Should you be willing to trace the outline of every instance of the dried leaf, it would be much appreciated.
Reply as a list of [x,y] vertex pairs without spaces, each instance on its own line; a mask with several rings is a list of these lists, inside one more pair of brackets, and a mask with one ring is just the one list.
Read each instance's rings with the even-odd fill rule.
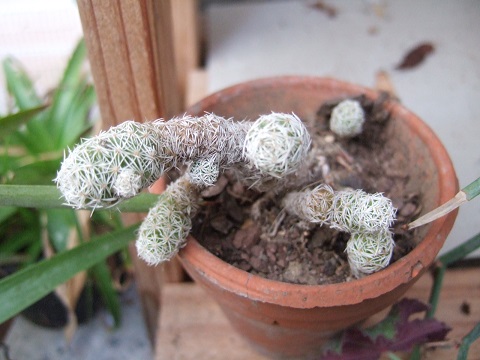
[[333,6],[325,3],[322,1],[317,1],[309,6],[312,8],[318,10],[325,13],[328,17],[332,18],[336,17],[337,13],[337,9]]
[[353,359],[357,360],[366,359],[374,359],[379,358],[382,353],[389,351],[410,351],[415,345],[435,341],[442,341],[450,330],[445,324],[434,319],[416,319],[409,321],[409,317],[413,314],[426,311],[429,307],[416,299],[404,299],[394,305],[385,319],[376,325],[368,329],[352,328],[344,331],[340,340],[330,346],[322,359],[327,360]]
[[413,68],[421,64],[425,59],[429,55],[434,52],[435,49],[432,43],[426,42],[428,43],[422,43],[418,45],[409,51],[404,57],[400,64],[395,69],[401,70]]

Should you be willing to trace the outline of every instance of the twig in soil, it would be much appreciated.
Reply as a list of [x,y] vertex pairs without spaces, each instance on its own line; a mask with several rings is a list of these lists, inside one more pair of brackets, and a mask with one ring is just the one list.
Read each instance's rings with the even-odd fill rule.
[[286,214],[286,213],[285,209],[282,209],[277,216],[269,230],[268,236],[270,237],[274,237],[277,234],[278,230],[282,223],[285,218]]

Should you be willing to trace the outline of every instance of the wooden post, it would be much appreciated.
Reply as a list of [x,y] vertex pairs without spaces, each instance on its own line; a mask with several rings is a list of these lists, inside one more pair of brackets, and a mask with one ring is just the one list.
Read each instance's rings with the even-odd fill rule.
[[[105,129],[127,120],[143,121],[161,118],[169,119],[183,111],[187,76],[186,72],[196,65],[198,54],[194,40],[197,35],[187,32],[196,32],[196,0],[147,0],[129,1],[107,0],[98,1],[90,0],[77,0],[92,72],[102,117],[102,127]],[[149,267],[137,258],[133,245],[131,250],[135,264],[137,285],[142,301],[146,323],[151,340],[155,338],[159,307],[161,282],[166,281],[177,281],[183,279],[184,274],[179,264],[171,261],[167,268],[161,267]],[[142,219],[137,216],[128,216],[126,222],[137,222]]]

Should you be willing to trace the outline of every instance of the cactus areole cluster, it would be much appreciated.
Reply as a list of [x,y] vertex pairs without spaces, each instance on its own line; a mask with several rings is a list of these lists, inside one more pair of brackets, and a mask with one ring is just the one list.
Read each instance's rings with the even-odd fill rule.
[[[140,227],[136,244],[139,256],[149,264],[156,265],[172,258],[184,244],[192,226],[192,219],[201,203],[201,191],[215,184],[220,175],[227,170],[232,171],[245,185],[259,189],[263,186],[281,186],[287,176],[294,175],[303,165],[311,147],[311,138],[304,124],[295,114],[274,113],[262,115],[255,121],[236,121],[207,113],[200,117],[183,116],[166,121],[160,120],[144,123],[127,121],[96,136],[84,140],[66,155],[55,181],[62,194],[66,204],[78,209],[95,209],[113,206],[121,201],[132,197],[151,185],[170,169],[186,166],[186,171],[159,196],[157,204],[151,209]],[[388,265],[391,257],[394,243],[389,229],[395,218],[395,211],[390,200],[381,194],[367,194],[361,190],[343,189],[333,190],[329,185],[320,185],[307,190],[286,193],[283,203],[286,211],[302,220],[331,227],[351,234],[346,250],[353,275],[359,277],[377,271]],[[340,116],[340,136],[354,136],[360,132],[363,122],[363,113],[360,105],[350,101],[337,111],[333,111],[332,116]]]

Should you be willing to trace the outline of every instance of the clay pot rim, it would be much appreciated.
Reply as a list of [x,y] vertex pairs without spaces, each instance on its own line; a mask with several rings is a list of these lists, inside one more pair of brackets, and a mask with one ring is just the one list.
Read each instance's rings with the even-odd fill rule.
[[[198,266],[201,275],[208,278],[224,289],[255,300],[300,308],[306,308],[351,305],[377,297],[390,291],[397,287],[417,279],[434,260],[444,241],[442,234],[447,234],[453,225],[457,213],[453,212],[431,224],[423,240],[408,254],[383,270],[363,278],[344,283],[321,285],[300,285],[270,280],[251,274],[225,262],[208,251],[190,235],[187,244],[179,253],[180,260]],[[398,103],[393,101],[390,108],[394,116],[402,118],[410,128],[418,127],[416,132],[422,141],[430,145],[432,159],[438,168],[440,193],[438,204],[444,203],[458,192],[458,183],[452,162],[444,146],[429,126],[413,113]],[[374,90],[335,79],[306,76],[282,76],[253,80],[231,86],[212,94],[190,108],[194,112],[216,102],[221,98],[227,98],[251,87],[269,86],[274,83],[278,86],[287,86],[293,84],[306,83],[313,86],[336,87],[344,90],[349,93],[364,93],[371,97],[379,94]]]

